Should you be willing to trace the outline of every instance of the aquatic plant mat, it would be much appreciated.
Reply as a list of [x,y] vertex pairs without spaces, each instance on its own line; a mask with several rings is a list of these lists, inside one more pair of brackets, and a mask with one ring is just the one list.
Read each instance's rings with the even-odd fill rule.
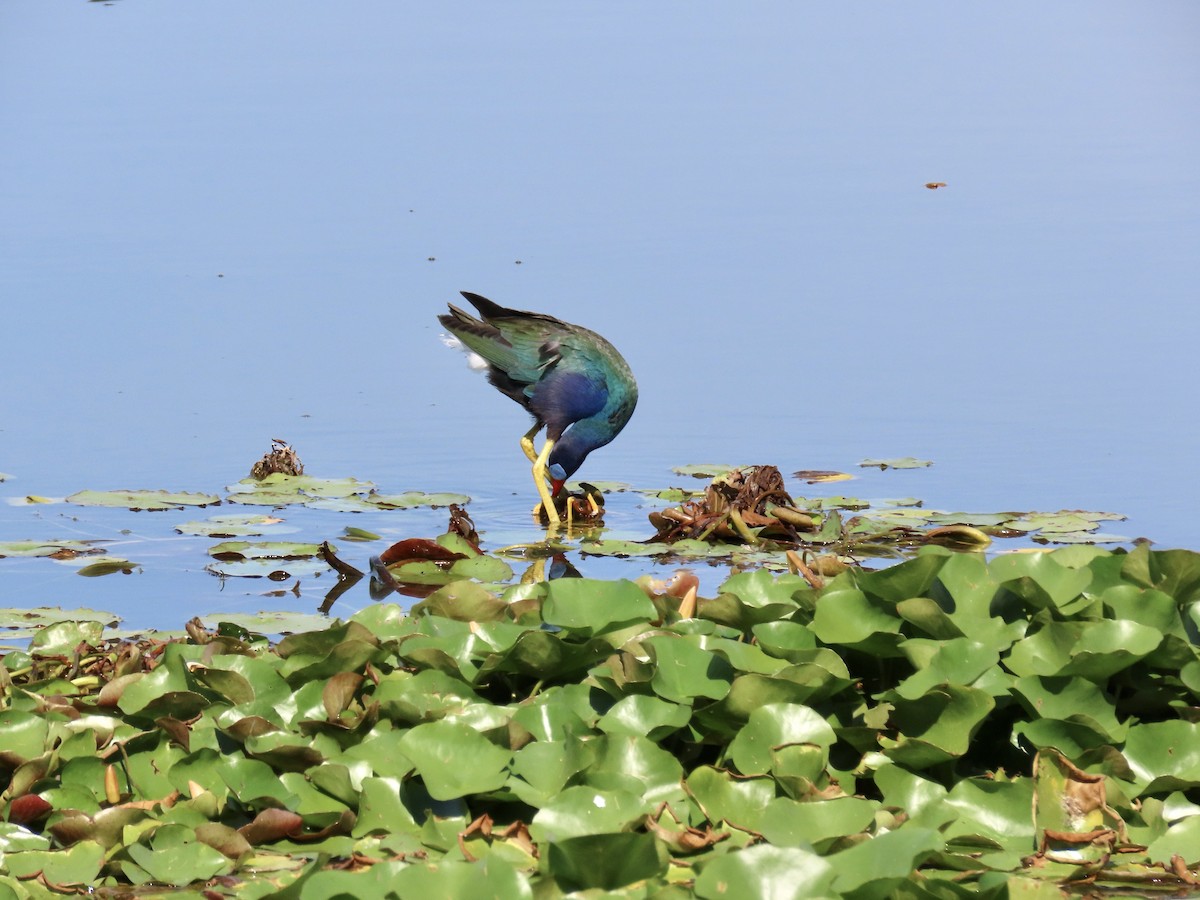
[[732,575],[712,598],[678,598],[649,584],[569,578],[496,588],[458,579],[442,585],[410,610],[380,602],[345,620],[271,641],[235,625],[190,623],[185,637],[106,640],[104,617],[34,626],[33,643],[0,659],[0,899],[94,892],[100,896],[151,896],[204,886],[205,897],[553,897],[572,892],[619,897],[938,897],[1179,896],[1200,880],[1200,553],[1136,548],[1129,552],[1078,546],[995,558],[932,547],[879,572],[849,568],[816,588],[800,575],[759,570]]

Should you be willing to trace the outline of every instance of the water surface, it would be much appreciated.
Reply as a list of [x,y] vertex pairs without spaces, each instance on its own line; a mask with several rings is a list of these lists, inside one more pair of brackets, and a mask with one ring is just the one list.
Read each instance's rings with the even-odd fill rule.
[[[587,462],[580,476],[657,487],[675,481],[670,466],[705,461],[776,463],[781,469],[853,468],[861,458],[912,455],[936,461],[928,471],[870,474],[852,488],[867,497],[920,496],[932,507],[973,510],[1088,508],[1128,514],[1117,533],[1195,548],[1197,421],[1194,404],[1200,135],[1200,12],[1191,4],[1019,3],[987,8],[935,1],[861,10],[834,4],[505,5],[276,2],[99,3],[10,0],[0,8],[0,319],[6,335],[0,417],[0,492],[7,498],[119,487],[221,491],[280,436],[294,443],[312,474],[368,478],[386,489],[461,490],[489,544],[535,539],[528,468],[516,445],[527,419],[440,345],[435,315],[463,289],[590,326],[617,344],[639,375],[642,402],[626,433]],[[0,562],[6,605],[101,605],[137,623],[176,627],[192,613],[262,605],[316,605],[204,575],[204,542],[169,537],[189,513],[95,515],[69,506],[0,507],[0,540],[139,532],[139,574],[86,580],[45,560]],[[297,521],[304,537],[335,537],[347,523],[394,536],[437,534],[445,514],[419,511]],[[608,524],[623,538],[650,534],[637,494],[611,497]],[[583,571],[608,576],[619,564],[590,559]]]

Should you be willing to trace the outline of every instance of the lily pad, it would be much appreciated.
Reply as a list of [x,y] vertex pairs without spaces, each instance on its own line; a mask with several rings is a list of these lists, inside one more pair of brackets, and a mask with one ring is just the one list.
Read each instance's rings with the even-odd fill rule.
[[928,467],[932,465],[932,461],[919,459],[912,457],[904,457],[900,458],[876,459],[870,458],[859,462],[859,467],[875,467],[885,470],[889,468],[898,469],[907,469]]
[[283,522],[281,518],[257,513],[243,513],[217,516],[204,520],[186,522],[175,526],[176,533],[218,538],[229,538],[245,536],[259,536],[272,527]]
[[723,464],[692,464],[674,467],[671,471],[679,475],[705,479],[715,478],[733,471],[737,467]]
[[160,490],[115,490],[107,491],[86,490],[67,496],[66,501],[77,505],[124,508],[133,510],[158,511],[194,506],[202,507],[220,503],[222,499],[218,495],[189,492],[171,492]]
[[51,557],[65,560],[81,554],[102,554],[103,550],[95,546],[95,542],[90,541],[68,540],[34,541],[20,541],[0,542],[0,557]]
[[464,505],[470,502],[470,497],[462,494],[445,492],[437,493],[428,493],[417,491],[409,491],[398,494],[377,494],[373,492],[365,498],[365,502],[372,506],[384,509],[401,509],[421,507],[447,507],[453,504]]

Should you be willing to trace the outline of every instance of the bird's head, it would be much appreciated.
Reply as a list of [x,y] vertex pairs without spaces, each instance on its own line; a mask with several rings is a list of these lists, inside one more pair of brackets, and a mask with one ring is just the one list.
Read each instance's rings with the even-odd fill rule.
[[560,441],[556,443],[551,452],[547,462],[547,473],[551,482],[551,495],[557,497],[568,479],[580,468],[590,449],[580,446],[580,441],[571,439],[571,434],[569,430]]

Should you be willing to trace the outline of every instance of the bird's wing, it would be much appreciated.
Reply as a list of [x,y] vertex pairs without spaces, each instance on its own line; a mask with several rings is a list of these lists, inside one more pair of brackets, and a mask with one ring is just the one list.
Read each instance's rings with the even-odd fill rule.
[[603,381],[582,372],[558,367],[549,371],[542,379],[526,388],[525,393],[528,398],[527,408],[547,424],[550,435],[558,434],[570,424],[596,415],[603,409],[608,399],[608,389]]

